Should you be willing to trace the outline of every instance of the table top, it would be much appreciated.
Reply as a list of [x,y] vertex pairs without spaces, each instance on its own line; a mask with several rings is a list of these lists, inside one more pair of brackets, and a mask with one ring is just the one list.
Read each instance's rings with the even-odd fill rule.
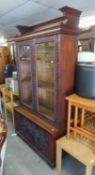
[[68,100],[70,102],[74,103],[85,106],[86,107],[88,107],[92,109],[92,107],[95,111],[95,99],[90,99],[78,96],[77,94],[73,94],[71,95],[67,97],[66,96],[66,100]]
[[[81,143],[81,140],[77,140],[76,138],[76,140],[71,137],[70,137],[68,140],[66,136],[63,137],[57,140],[57,143],[61,148],[62,149],[77,159],[81,162],[86,165],[91,165],[89,166],[95,165],[95,154],[94,154],[92,149],[88,146],[84,145],[86,144],[84,143],[85,144]],[[78,149],[75,149],[76,148]]]

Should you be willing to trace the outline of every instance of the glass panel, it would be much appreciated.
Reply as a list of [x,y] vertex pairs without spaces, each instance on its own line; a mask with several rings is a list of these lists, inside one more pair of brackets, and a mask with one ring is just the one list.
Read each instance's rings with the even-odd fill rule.
[[32,108],[32,90],[31,85],[32,87],[31,76],[31,63],[30,50],[30,46],[20,46],[19,49],[19,60],[20,58],[19,62],[20,76],[21,95],[21,97],[23,104],[24,104],[30,108]]
[[45,42],[37,44],[36,51],[36,55],[37,77],[37,96],[38,94],[37,99],[38,102],[37,107],[37,111],[42,114],[49,118],[53,119],[54,117],[54,91],[55,73],[55,45],[54,41],[48,41],[50,42]]

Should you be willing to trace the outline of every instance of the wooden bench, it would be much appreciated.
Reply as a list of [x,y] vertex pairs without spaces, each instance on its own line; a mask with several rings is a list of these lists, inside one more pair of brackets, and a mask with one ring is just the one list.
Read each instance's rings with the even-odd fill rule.
[[68,140],[66,136],[62,137],[62,138],[57,140],[56,145],[56,167],[59,172],[61,169],[62,154],[62,150],[63,150],[74,157],[75,158],[86,166],[86,171],[85,175],[92,175],[92,171],[93,167],[95,164],[95,154],[93,154],[92,150],[88,147],[80,142],[76,139],[76,140],[71,137]]

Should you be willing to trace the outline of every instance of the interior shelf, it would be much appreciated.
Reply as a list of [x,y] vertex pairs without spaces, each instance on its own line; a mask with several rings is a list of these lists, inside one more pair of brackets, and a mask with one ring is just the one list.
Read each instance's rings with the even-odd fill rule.
[[27,100],[23,100],[23,104],[25,104],[25,106],[32,108],[32,100],[31,100],[25,99]]
[[20,61],[27,61],[31,62],[31,58],[25,57],[20,57]]
[[22,79],[21,78],[21,82],[26,82],[31,81],[31,77],[26,77]]
[[52,118],[50,119],[54,118],[54,110],[50,108],[47,107],[47,106],[40,104],[39,107],[39,113],[40,113],[48,117],[48,118]]
[[52,83],[44,81],[39,81],[38,79],[38,86],[41,87],[45,87],[54,88],[54,83]]

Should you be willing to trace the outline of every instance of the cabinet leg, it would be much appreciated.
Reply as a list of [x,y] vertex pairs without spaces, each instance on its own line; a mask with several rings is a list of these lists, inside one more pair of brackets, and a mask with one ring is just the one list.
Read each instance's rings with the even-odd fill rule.
[[84,175],[92,175],[92,166],[86,166],[86,174]]
[[58,144],[56,146],[56,169],[59,171],[61,171],[61,167],[62,155],[62,150]]

